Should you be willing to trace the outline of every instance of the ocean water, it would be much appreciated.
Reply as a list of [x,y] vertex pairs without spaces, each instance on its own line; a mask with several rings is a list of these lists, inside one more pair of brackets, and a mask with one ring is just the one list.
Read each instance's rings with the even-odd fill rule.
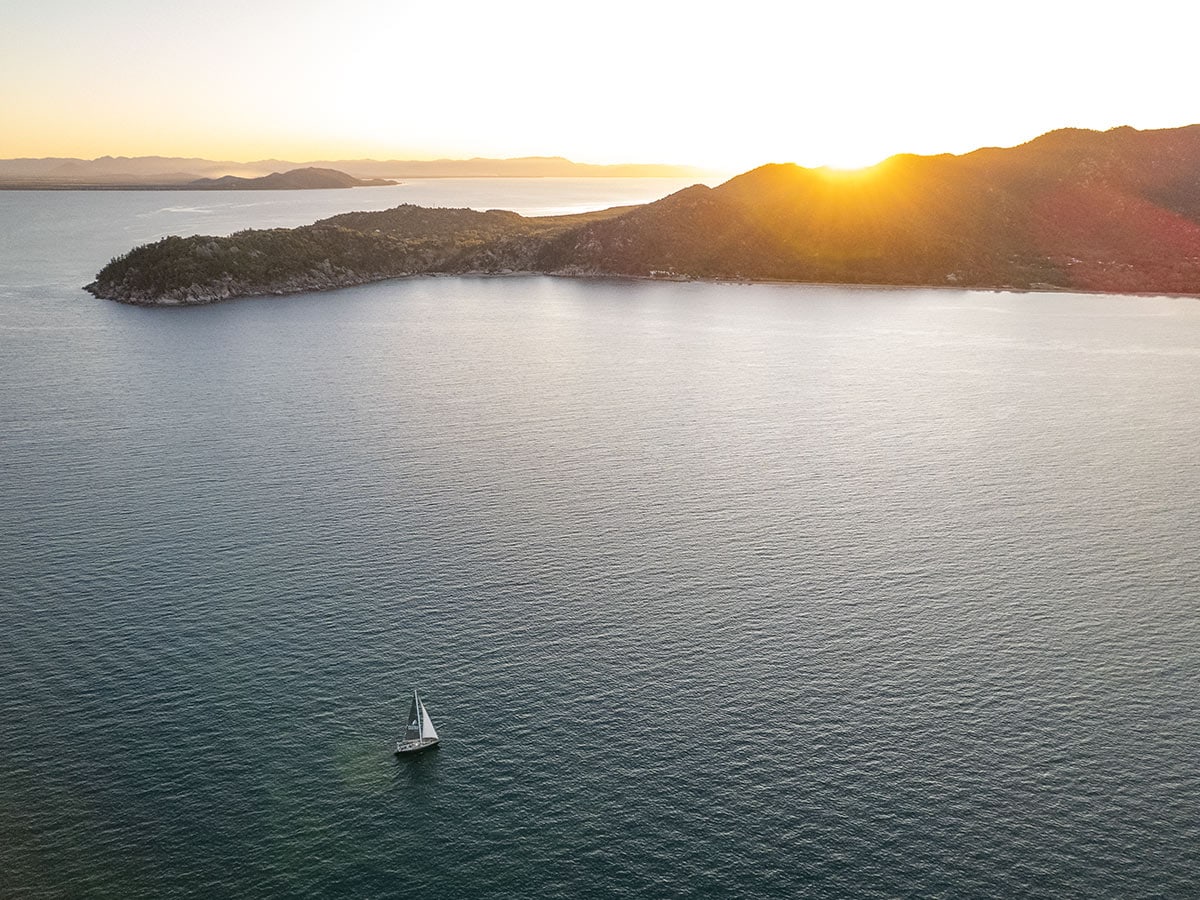
[[[110,256],[162,234],[296,224],[341,211],[414,202],[559,212],[647,198],[681,185],[487,180],[352,191],[272,194],[0,193],[0,896],[10,897],[684,897],[1196,897],[1200,851],[1200,304],[1192,299],[514,277],[408,279],[333,292],[178,310],[135,309],[93,299],[78,289]],[[390,753],[418,687],[444,741],[436,751],[400,761]]]

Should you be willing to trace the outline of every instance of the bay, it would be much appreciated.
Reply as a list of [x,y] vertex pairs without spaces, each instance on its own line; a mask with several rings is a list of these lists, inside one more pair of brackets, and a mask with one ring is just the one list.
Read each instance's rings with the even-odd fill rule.
[[[159,235],[295,225],[338,212],[410,202],[549,213],[651,199],[684,183],[484,179],[433,181],[373,190],[236,194],[0,192],[0,896],[359,896],[1184,896],[1193,891],[1200,831],[1200,617],[1199,308],[1193,299],[520,277],[407,279],[332,292],[187,309],[136,309],[93,299],[79,289],[109,257]],[[412,761],[391,756],[413,686],[421,689],[444,745]]]

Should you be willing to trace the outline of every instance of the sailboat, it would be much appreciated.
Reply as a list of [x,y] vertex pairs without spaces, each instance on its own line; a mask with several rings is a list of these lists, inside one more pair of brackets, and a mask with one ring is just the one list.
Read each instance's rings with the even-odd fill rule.
[[403,754],[421,751],[437,744],[439,739],[433,724],[425,707],[414,689],[412,702],[408,716],[408,724],[402,739],[396,743],[395,754]]

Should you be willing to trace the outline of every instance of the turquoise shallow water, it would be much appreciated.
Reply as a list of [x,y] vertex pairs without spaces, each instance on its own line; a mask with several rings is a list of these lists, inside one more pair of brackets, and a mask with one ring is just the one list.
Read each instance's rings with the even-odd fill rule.
[[[1199,305],[1179,299],[512,278],[406,280],[336,292],[184,310],[138,310],[94,300],[77,289],[107,257],[157,233],[295,223],[355,206],[356,194],[270,198],[269,212],[216,197],[206,209],[162,213],[172,199],[148,194],[0,194],[0,462],[0,896],[750,896],[1191,896],[1200,858],[1200,612]],[[421,689],[444,746],[413,761],[390,756],[413,686]],[[520,200],[520,182],[488,187]]]

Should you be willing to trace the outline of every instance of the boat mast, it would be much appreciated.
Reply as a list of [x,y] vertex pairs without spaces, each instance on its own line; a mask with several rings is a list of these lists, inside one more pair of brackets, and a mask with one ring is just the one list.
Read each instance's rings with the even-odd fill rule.
[[424,739],[423,730],[423,719],[420,702],[415,689],[414,690],[414,702],[417,712],[418,738],[418,742]]

